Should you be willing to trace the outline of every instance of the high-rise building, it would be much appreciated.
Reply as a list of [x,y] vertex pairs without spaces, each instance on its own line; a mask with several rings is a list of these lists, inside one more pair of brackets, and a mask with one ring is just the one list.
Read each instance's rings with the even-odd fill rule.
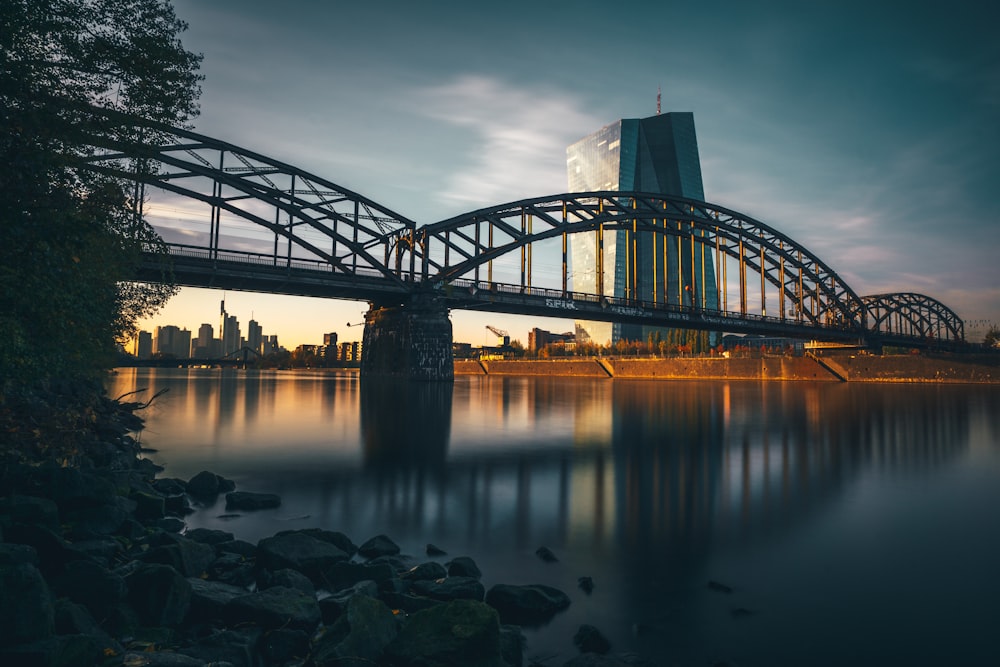
[[249,348],[260,354],[262,346],[262,328],[256,320],[252,319],[248,322],[248,330],[246,344]]
[[182,359],[190,357],[191,332],[185,328],[184,330],[172,325],[157,327],[153,343],[153,352],[164,357]]
[[149,359],[152,355],[153,350],[152,341],[152,333],[144,330],[138,332],[134,341],[134,345],[133,354],[139,359]]
[[214,330],[211,324],[204,323],[199,326],[197,338],[193,339],[192,346],[191,357],[201,359],[214,359],[220,356],[221,343],[219,339],[214,338]]
[[[567,147],[568,186],[571,192],[604,191],[631,191],[680,196],[698,200],[705,200],[693,114],[689,112],[672,112],[641,119],[620,119]],[[711,255],[692,253],[690,242],[680,244],[655,242],[652,233],[638,233],[634,246],[636,267],[634,279],[630,277],[626,231],[604,234],[604,295],[670,303],[718,308],[718,295]],[[571,269],[572,289],[577,292],[598,293],[595,232],[571,236]],[[667,329],[633,324],[579,321],[576,325],[577,340],[603,344],[626,340],[644,340],[653,332],[667,333]],[[691,275],[704,277],[705,286],[691,284]],[[695,294],[705,294],[705,303],[691,304]]]

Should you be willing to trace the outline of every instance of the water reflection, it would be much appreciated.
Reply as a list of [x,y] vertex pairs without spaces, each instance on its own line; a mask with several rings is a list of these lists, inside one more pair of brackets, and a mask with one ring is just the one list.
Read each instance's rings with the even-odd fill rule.
[[453,387],[450,383],[418,383],[376,380],[366,380],[360,384],[360,419],[365,467],[375,470],[388,471],[399,469],[428,468],[440,468],[446,460],[451,426]]
[[[948,551],[991,562],[1000,556],[997,534],[975,523],[976,508],[1000,505],[1000,484],[967,487],[972,470],[1000,471],[1000,391],[993,387],[856,385],[791,383],[628,382],[562,378],[460,377],[453,386],[367,383],[346,375],[133,369],[118,374],[113,396],[140,386],[172,389],[150,409],[144,443],[157,448],[167,474],[186,478],[205,468],[236,479],[243,489],[280,493],[283,508],[226,521],[217,507],[190,516],[188,524],[226,529],[250,541],[289,527],[319,526],[343,531],[360,541],[384,531],[415,555],[430,541],[477,558],[495,581],[541,581],[575,591],[575,576],[592,574],[601,586],[590,599],[576,601],[560,623],[596,623],[620,646],[656,652],[667,631],[689,655],[734,638],[703,629],[713,612],[703,588],[713,563],[744,563],[751,572],[762,571],[805,536],[821,545],[793,563],[818,598],[865,594],[867,552],[851,572],[824,589],[827,571],[853,558],[860,529],[877,554],[903,549],[909,562],[941,578],[937,533],[954,534]],[[532,554],[543,543],[561,554],[562,567],[545,569]],[[852,514],[859,505],[861,517],[905,513],[872,528]],[[795,601],[802,595],[771,580],[769,595]],[[637,621],[657,627],[650,640],[631,635]],[[892,565],[878,570],[876,583],[892,578]],[[791,622],[775,613],[766,623]],[[913,480],[929,505],[913,495]]]

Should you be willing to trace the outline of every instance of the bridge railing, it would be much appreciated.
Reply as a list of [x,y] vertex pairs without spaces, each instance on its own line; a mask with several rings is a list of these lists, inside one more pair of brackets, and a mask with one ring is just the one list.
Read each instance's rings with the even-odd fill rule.
[[[324,260],[276,256],[272,254],[247,251],[213,249],[186,244],[166,243],[171,256],[195,258],[212,262],[223,262],[274,268],[278,269],[301,270],[328,274],[337,271],[336,267]],[[369,269],[365,267],[357,267],[352,271],[352,275],[361,275],[378,278],[384,276],[383,272],[375,269]]]
[[[788,325],[789,321],[780,317],[762,315],[751,313],[742,313],[659,302],[641,300],[548,288],[530,287],[507,283],[478,281],[466,279],[455,279],[444,283],[448,287],[468,290],[471,297],[481,292],[489,294],[544,299],[545,306],[553,310],[565,310],[568,317],[576,311],[575,304],[580,303],[594,304],[609,309],[615,314],[639,316],[649,313],[682,316],[688,318],[695,316],[700,319],[715,322],[751,322],[763,324]],[[820,328],[838,332],[857,332],[856,328],[847,323],[830,322],[824,324],[802,323],[810,328]]]

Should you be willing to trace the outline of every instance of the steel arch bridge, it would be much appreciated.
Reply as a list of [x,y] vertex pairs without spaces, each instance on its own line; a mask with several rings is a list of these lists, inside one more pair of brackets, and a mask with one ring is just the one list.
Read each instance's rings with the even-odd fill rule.
[[[86,159],[87,168],[137,183],[136,202],[142,202],[146,186],[207,206],[207,215],[187,237],[194,242],[169,243],[175,281],[182,285],[364,300],[376,305],[401,305],[428,295],[444,307],[709,330],[856,341],[871,336],[923,346],[930,340],[963,340],[962,320],[936,300],[916,295],[880,295],[862,298],[814,253],[788,236],[759,221],[722,206],[680,197],[634,192],[570,193],[511,202],[421,226],[368,198],[286,163],[194,132],[101,111],[102,115],[149,132],[143,147],[102,134],[93,137],[94,154]],[[593,244],[594,266],[572,268],[598,277],[594,293],[573,292],[568,239],[582,233]],[[613,242],[625,249],[616,291],[605,283],[607,245]],[[652,249],[653,274],[664,276],[661,284],[642,283],[636,249],[640,241]],[[161,281],[160,264],[151,257],[137,278]]]
[[889,293],[865,296],[863,300],[869,319],[869,330],[885,341],[896,341],[905,342],[917,338],[929,341],[964,341],[964,323],[953,311],[939,301],[925,295],[906,292],[908,293]]

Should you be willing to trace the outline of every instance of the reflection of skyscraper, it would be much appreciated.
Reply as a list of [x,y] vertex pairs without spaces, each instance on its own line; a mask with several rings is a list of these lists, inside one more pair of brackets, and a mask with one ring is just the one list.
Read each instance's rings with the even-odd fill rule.
[[[621,119],[567,147],[568,190],[575,192],[606,190],[633,191],[680,196],[704,201],[704,195],[693,113],[673,112],[641,119]],[[679,244],[672,238],[664,244],[660,235],[655,243],[651,233],[640,233],[635,240],[636,284],[630,285],[625,231],[604,234],[604,293],[609,296],[634,298],[639,300],[677,303],[682,293],[685,306],[690,304],[691,295],[705,293],[707,308],[717,308],[717,292],[712,257],[691,252],[691,242]],[[598,284],[595,268],[596,239],[593,233],[571,236],[572,290],[596,294]],[[632,324],[577,322],[577,332],[600,344],[622,340],[644,340],[653,331],[662,329]],[[691,284],[691,275],[703,277],[705,286]]]

